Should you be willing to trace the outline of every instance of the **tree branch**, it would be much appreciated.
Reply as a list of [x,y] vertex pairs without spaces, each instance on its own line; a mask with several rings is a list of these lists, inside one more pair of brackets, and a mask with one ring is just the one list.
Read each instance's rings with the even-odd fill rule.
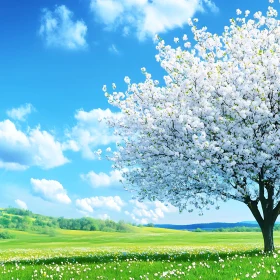
[[262,207],[264,217],[265,219],[266,213],[266,200],[264,194],[264,190],[265,186],[264,182],[263,178],[264,180],[264,172],[263,167],[262,167],[259,174],[259,197]]
[[279,201],[275,208],[273,210],[273,218],[272,216],[273,220],[273,222],[274,224],[277,218],[280,213],[280,201]]
[[254,217],[258,223],[261,228],[262,228],[264,224],[264,220],[260,213],[259,209],[257,205],[258,205],[258,200],[250,200],[247,204],[248,207],[251,211]]

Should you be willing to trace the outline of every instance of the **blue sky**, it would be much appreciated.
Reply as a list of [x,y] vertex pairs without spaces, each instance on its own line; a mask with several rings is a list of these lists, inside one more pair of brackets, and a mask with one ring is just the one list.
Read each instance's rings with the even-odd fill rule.
[[207,26],[210,31],[221,34],[225,25],[229,25],[229,19],[236,16],[236,9],[265,12],[268,5],[266,0],[229,1],[219,0],[83,0],[32,0],[26,1],[10,0],[1,2],[0,11],[0,90],[1,94],[0,117],[0,207],[13,206],[27,208],[34,212],[49,215],[69,217],[90,216],[100,218],[122,219],[137,223],[146,222],[184,224],[200,222],[253,220],[251,214],[243,204],[236,202],[222,204],[220,210],[211,210],[199,217],[197,212],[179,214],[175,207],[167,207],[158,202],[139,203],[131,200],[131,197],[118,182],[119,174],[111,169],[111,163],[105,160],[98,160],[92,153],[99,148],[114,147],[114,138],[111,131],[97,119],[116,113],[115,108],[110,108],[102,90],[103,85],[116,83],[119,91],[125,90],[124,76],[128,76],[135,82],[141,82],[144,78],[139,68],[144,67],[156,78],[162,80],[164,73],[155,59],[156,51],[153,39],[156,32],[169,44],[173,44],[174,37],[181,37],[186,33],[191,39],[191,33],[187,23],[188,17],[198,17],[200,26]]

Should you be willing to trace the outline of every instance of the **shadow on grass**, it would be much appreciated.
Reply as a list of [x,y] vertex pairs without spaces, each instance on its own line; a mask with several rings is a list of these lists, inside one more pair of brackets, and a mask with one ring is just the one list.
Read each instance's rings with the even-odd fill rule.
[[59,257],[45,258],[33,260],[17,260],[1,262],[1,264],[12,264],[19,263],[27,265],[56,264],[67,263],[73,264],[76,263],[82,264],[101,263],[107,263],[119,261],[133,260],[138,261],[168,261],[166,260],[175,261],[185,262],[210,261],[219,261],[220,259],[224,259],[237,256],[247,257],[268,256],[273,256],[273,253],[265,253],[259,249],[252,249],[254,250],[238,251],[222,252],[216,251],[216,252],[204,250],[199,253],[190,253],[183,251],[174,253],[174,252],[169,253],[135,252],[115,252],[104,254],[90,254],[86,256]]

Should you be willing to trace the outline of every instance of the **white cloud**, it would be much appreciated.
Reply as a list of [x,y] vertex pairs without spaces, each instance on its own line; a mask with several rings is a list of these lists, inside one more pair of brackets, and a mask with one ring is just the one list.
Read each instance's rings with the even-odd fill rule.
[[98,215],[98,219],[99,218],[103,220],[109,220],[110,218],[110,216],[109,215],[105,213],[106,214],[102,214]]
[[77,211],[78,212],[84,216],[86,217],[90,217],[90,214],[87,212],[82,210],[76,209]]
[[134,213],[128,212],[130,211],[125,211],[125,213],[126,215],[131,217],[132,219],[133,220],[138,223],[143,224],[148,224],[149,220],[146,218],[137,218]]
[[86,174],[82,174],[81,177],[84,181],[86,181],[94,188],[102,187],[106,187],[114,185],[121,183],[119,182],[122,178],[120,171],[114,170],[109,173],[109,175],[105,173],[101,172],[102,173],[95,173],[94,171],[90,171],[90,172]]
[[81,211],[84,213],[90,212],[91,213],[94,211],[91,205],[90,204],[90,198],[87,198],[83,199],[77,199],[76,201],[76,205],[79,209],[83,209]]
[[86,39],[87,27],[83,21],[79,20],[73,22],[73,13],[64,5],[56,6],[53,12],[48,9],[43,9],[43,14],[41,20],[41,24],[39,32],[40,35],[44,40],[47,46],[52,47],[57,47],[75,50],[85,48],[87,45]]
[[96,1],[91,1],[90,6],[91,10],[94,11],[101,17],[105,24],[113,24],[115,21],[124,10],[123,4],[121,2],[123,1],[107,0],[94,0]]
[[47,169],[59,166],[70,161],[63,155],[61,143],[55,140],[54,136],[53,136],[46,131],[41,131],[39,127],[35,129],[30,129],[25,133],[17,129],[14,123],[9,120],[0,122],[0,168],[4,168],[10,170],[22,170],[26,169],[30,166],[36,166]]
[[29,168],[29,166],[17,163],[11,162],[4,162],[0,160],[0,168],[13,171],[21,171],[25,170]]
[[128,35],[131,31],[135,31],[139,39],[141,40],[148,36],[153,36],[159,33],[164,33],[177,27],[181,27],[187,23],[189,17],[193,17],[196,12],[205,12],[207,9],[214,13],[218,12],[218,8],[212,0],[155,0],[151,1],[147,0],[91,0],[90,9],[108,29],[113,30],[120,26],[123,30],[124,35]]
[[219,8],[217,7],[213,1],[209,0],[204,0],[205,5],[209,8],[211,12],[216,13],[220,12],[219,11]]
[[67,140],[66,142],[62,143],[62,150],[71,150],[75,152],[78,152],[80,149],[77,143],[78,142],[76,142],[73,140]]
[[6,112],[9,117],[13,119],[21,121],[25,121],[28,114],[29,115],[33,110],[34,112],[34,108],[31,104],[27,103],[27,104],[21,106],[17,108],[13,108],[9,110]]
[[16,199],[15,202],[19,207],[25,210],[27,210],[28,209],[27,204],[23,201],[19,199]]
[[125,38],[126,37],[130,34],[130,30],[129,26],[125,26],[124,25],[122,34]]
[[54,137],[46,131],[40,131],[39,129],[34,129],[30,133],[29,139],[32,147],[32,151],[34,154],[34,161],[35,165],[40,166],[47,169],[65,164],[70,161],[63,156],[62,149],[62,144],[57,141],[55,141]]
[[59,181],[51,180],[41,179],[43,180],[35,179],[31,178],[31,182],[33,189],[34,193],[38,195],[43,199],[47,201],[63,203],[64,204],[70,204],[72,200],[68,197],[67,192]]
[[[65,134],[70,139],[65,144],[63,149],[71,149],[74,151],[80,150],[84,158],[91,159],[96,159],[96,155],[94,152],[97,146],[103,145],[107,145],[118,141],[118,136],[113,135],[113,131],[106,123],[105,119],[117,118],[119,115],[119,113],[112,113],[109,109],[103,110],[99,108],[87,112],[83,110],[78,110],[75,115],[75,119],[77,120],[77,124],[70,131]],[[72,141],[70,146],[69,141]]]
[[113,44],[108,48],[109,52],[112,52],[110,53],[115,54],[119,55],[120,53],[118,49],[115,44]]
[[177,208],[172,205],[167,203],[168,204],[163,203],[159,201],[154,201],[153,204],[155,205],[156,209],[159,209],[166,213],[168,213],[177,212]]
[[177,212],[177,209],[173,206],[169,204],[165,204],[159,201],[149,202],[140,202],[136,200],[130,200],[130,204],[134,205],[134,206],[131,212],[125,211],[125,214],[129,216],[135,221],[139,223],[145,224],[149,221],[156,222],[160,219],[164,218],[166,212],[167,213],[173,213]]
[[121,211],[121,209],[125,204],[119,196],[106,196],[108,197],[102,196],[95,196],[95,197],[79,199],[76,200],[76,205],[80,210],[92,213],[95,209],[108,209],[117,211]]

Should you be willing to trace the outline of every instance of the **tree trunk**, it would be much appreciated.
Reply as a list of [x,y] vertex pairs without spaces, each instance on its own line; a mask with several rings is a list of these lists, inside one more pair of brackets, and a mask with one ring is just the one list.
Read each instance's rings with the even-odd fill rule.
[[263,227],[260,229],[262,229],[262,233],[264,241],[264,252],[271,252],[275,250],[274,246],[273,229],[274,227],[273,223],[264,223]]
[[[247,205],[248,206],[259,225],[262,231],[263,238],[264,242],[264,252],[271,252],[275,250],[274,245],[273,230],[276,219],[278,216],[278,207],[273,214],[273,210],[271,211],[267,211],[271,209],[271,206],[267,204],[263,204],[264,219],[263,217],[262,217],[258,208],[258,201],[254,200],[256,201],[251,200]],[[280,203],[279,205],[279,210],[280,208]],[[268,207],[265,206],[268,205]]]

